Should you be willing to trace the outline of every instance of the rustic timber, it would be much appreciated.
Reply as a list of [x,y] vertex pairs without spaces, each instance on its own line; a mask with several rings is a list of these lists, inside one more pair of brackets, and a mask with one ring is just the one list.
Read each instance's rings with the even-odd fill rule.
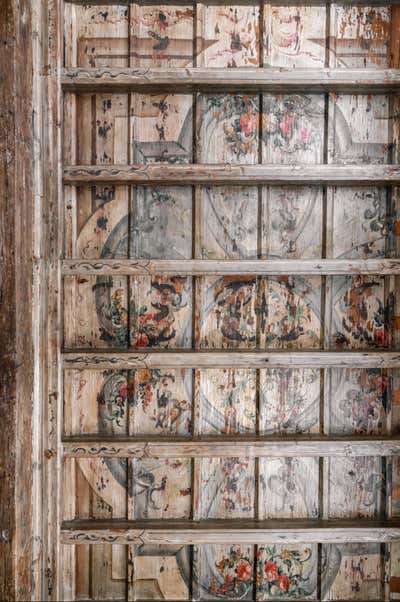
[[287,368],[291,367],[304,368],[308,367],[317,368],[395,368],[400,366],[400,351],[304,351],[250,351],[245,349],[240,351],[123,351],[66,351],[62,354],[64,368],[88,368],[100,370],[113,368],[118,369],[189,368],[205,368],[209,369],[228,368]]
[[400,538],[400,519],[388,521],[366,520],[359,519],[355,520],[270,520],[254,521],[242,519],[230,520],[176,521],[165,519],[161,521],[151,520],[134,521],[118,520],[107,521],[97,520],[85,521],[80,519],[62,523],[61,540],[63,544],[99,544],[104,543],[170,545],[176,544],[189,545],[197,544],[246,543],[254,544],[285,543],[310,543],[389,542]]
[[74,275],[85,274],[108,275],[153,275],[162,274],[197,275],[213,274],[218,275],[253,274],[258,275],[284,275],[309,274],[332,275],[357,274],[371,274],[400,275],[400,259],[381,259],[359,260],[327,259],[311,260],[313,259],[263,260],[151,260],[117,259],[82,260],[67,259],[62,262],[62,270],[64,274]]
[[400,455],[400,437],[381,438],[372,436],[366,437],[339,437],[303,436],[281,439],[276,438],[239,436],[209,437],[204,436],[192,438],[145,437],[136,435],[128,438],[117,436],[106,438],[96,436],[64,437],[63,442],[64,457],[83,458],[93,457],[144,458],[152,457],[156,458],[189,457],[193,458],[210,457],[285,457],[390,456]]
[[232,185],[243,184],[319,184],[344,185],[357,184],[362,185],[395,184],[400,182],[400,167],[396,165],[333,165],[315,164],[291,165],[199,164],[156,164],[119,165],[91,165],[64,166],[63,179],[65,184],[112,182],[140,184],[147,184],[158,183],[184,185],[193,184],[228,184]]
[[40,64],[36,64],[34,55],[37,47],[33,40],[34,15],[39,7],[39,2],[3,0],[0,15],[0,40],[1,44],[0,63],[1,82],[0,91],[0,120],[2,133],[0,143],[0,337],[1,344],[0,415],[1,425],[0,442],[0,600],[40,599],[40,557],[35,512],[40,512],[40,500],[35,507],[35,482],[41,460],[36,432],[38,427],[37,412],[39,400],[36,391],[35,372],[38,366],[38,348],[33,316],[38,317],[37,286],[42,268],[40,257],[36,256],[37,244],[41,234],[41,227],[34,214],[38,210],[37,185],[37,148],[35,148],[40,100],[36,86]]
[[351,93],[352,92],[394,91],[400,88],[400,69],[369,70],[365,69],[329,69],[241,68],[232,69],[204,68],[189,68],[112,68],[94,69],[86,68],[64,69],[62,79],[62,85],[64,89],[78,92],[144,90],[171,87],[175,90],[203,89],[221,91],[237,90],[275,92],[313,92],[330,91]]

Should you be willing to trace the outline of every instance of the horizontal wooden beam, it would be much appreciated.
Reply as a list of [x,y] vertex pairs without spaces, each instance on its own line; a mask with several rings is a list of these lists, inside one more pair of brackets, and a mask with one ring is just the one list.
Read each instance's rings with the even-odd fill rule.
[[394,274],[400,275],[400,259],[380,259],[358,260],[329,259],[257,260],[146,260],[124,259],[107,259],[89,260],[67,259],[62,262],[62,272],[67,275],[89,274],[96,275],[153,275],[158,274],[203,275],[207,274],[226,275],[250,274],[255,275],[289,275],[310,274],[329,275],[352,274]]
[[76,520],[63,523],[61,531],[61,544],[141,544],[164,545],[227,544],[231,543],[240,544],[300,543],[304,544],[311,543],[387,542],[400,540],[400,520],[382,521],[360,519],[348,520],[273,520],[259,521],[239,519],[235,520],[206,520],[202,521],[176,520],[143,520],[139,521],[117,520]]
[[71,368],[80,369],[86,368],[103,370],[108,369],[151,369],[155,368],[176,369],[185,368],[189,369],[252,368],[258,369],[275,368],[304,368],[308,367],[321,368],[400,368],[400,351],[282,351],[278,350],[270,351],[250,351],[246,350],[236,351],[168,351],[96,351],[79,350],[75,351],[65,351],[62,355],[64,368]]
[[62,85],[66,90],[85,91],[124,90],[158,88],[171,88],[175,90],[208,89],[227,91],[231,90],[291,92],[299,91],[316,92],[322,91],[355,92],[392,91],[400,88],[400,69],[328,69],[242,68],[229,69],[223,68],[123,68],[77,68],[64,70],[62,77]]
[[64,437],[63,442],[64,456],[76,458],[98,457],[143,458],[153,457],[158,458],[188,457],[192,458],[213,457],[323,457],[344,456],[348,457],[377,456],[400,456],[400,438],[396,437],[379,438],[375,437],[323,437],[299,436],[295,438],[247,437],[241,436],[233,437],[203,437],[191,438],[175,437],[171,439],[163,437],[133,437],[135,438],[82,436],[80,437]]
[[162,183],[179,185],[200,184],[220,184],[238,185],[247,184],[296,185],[315,184],[348,185],[352,184],[363,185],[380,185],[400,183],[400,165],[335,165],[313,164],[292,165],[284,164],[279,165],[263,164],[252,165],[216,164],[182,164],[152,163],[151,164],[119,165],[64,166],[63,179],[66,184],[98,183],[103,182],[129,184],[158,184]]
[[[302,4],[299,0],[286,0],[284,5],[291,6],[298,6],[303,4],[305,6],[311,5],[318,6],[324,6],[338,1],[336,0],[304,0]],[[115,5],[129,6],[132,2],[132,0],[90,0],[90,5],[96,6]],[[400,4],[400,0],[374,0],[373,5],[387,6]],[[232,0],[207,0],[207,4],[226,5],[232,5]],[[241,4],[246,5],[252,5],[256,4],[261,0],[235,0],[235,5]],[[88,0],[64,0],[64,3],[80,5],[88,5]],[[155,0],[137,0],[138,5],[154,5]],[[188,5],[188,0],[174,0],[174,5]],[[357,5],[371,5],[371,0],[357,0]],[[282,5],[282,0],[270,0],[270,4],[275,4]],[[354,3],[354,0],[341,0],[341,3],[346,4]],[[191,3],[201,3],[205,0],[191,0]]]

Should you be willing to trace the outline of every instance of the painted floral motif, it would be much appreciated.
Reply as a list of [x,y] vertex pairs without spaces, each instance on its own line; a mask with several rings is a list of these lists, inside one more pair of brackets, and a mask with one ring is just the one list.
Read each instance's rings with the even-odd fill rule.
[[207,97],[207,111],[211,111],[217,123],[223,122],[223,129],[225,136],[225,140],[228,146],[237,159],[256,152],[258,141],[258,106],[255,97],[251,97],[242,95],[227,95],[225,96],[217,96]]
[[136,348],[151,347],[172,341],[177,337],[176,314],[188,304],[188,278],[176,276],[170,278],[152,277],[150,290],[146,296],[146,301],[142,303],[139,300],[139,295],[134,295],[131,304],[131,346]]
[[[221,346],[234,345],[243,347],[250,346],[256,341],[256,318],[254,305],[256,289],[256,278],[247,279],[233,276],[218,279],[212,283],[207,292],[210,304],[206,309],[206,314],[203,320],[203,328],[206,333],[203,346],[207,348],[211,344],[217,347]],[[222,336],[222,342],[215,344],[212,338],[219,339],[218,335],[214,338],[213,331]]]
[[[321,132],[323,132],[323,108],[312,96],[294,95],[280,97],[264,95],[263,130],[263,141],[266,146],[267,156],[264,160],[269,161],[273,159],[277,152],[281,160],[286,163],[296,160],[301,156],[308,162],[316,162],[322,159],[322,145]],[[305,153],[309,153],[308,160]]]
[[310,574],[310,561],[313,555],[312,548],[291,548],[280,546],[273,546],[259,549],[257,555],[257,587],[258,593],[262,595],[264,599],[269,598],[279,599],[280,598],[292,598],[305,597],[310,595],[315,587],[314,580]]
[[125,419],[127,407],[133,404],[133,384],[127,381],[126,372],[122,371],[103,371],[104,382],[100,392],[97,397],[97,401],[99,405],[99,414],[102,420],[107,422],[114,423],[114,427],[123,427]]
[[371,346],[382,347],[387,347],[389,343],[389,332],[385,326],[392,311],[393,298],[389,297],[389,302],[386,310],[383,301],[383,279],[379,277],[374,278],[362,276],[350,277],[344,277],[343,284],[338,293],[334,317],[336,329],[333,334],[333,345],[337,348],[358,348]]
[[135,518],[188,518],[190,514],[191,502],[191,474],[190,459],[170,458],[166,459],[150,458],[144,458],[133,462],[132,494],[135,498]]
[[253,581],[253,570],[252,563],[249,557],[242,552],[240,546],[231,546],[228,554],[215,562],[219,575],[220,579],[215,579],[211,582],[210,587],[211,592],[220,596],[227,596],[231,595],[237,598],[243,598],[251,590]]
[[329,466],[329,497],[328,512],[330,518],[347,518],[378,517],[380,510],[383,479],[383,470],[381,458],[377,457],[346,457],[333,461],[332,457],[328,460]]
[[202,370],[200,376],[201,414],[201,433],[217,433],[230,435],[255,431],[256,414],[256,372],[252,370],[236,370],[227,369],[223,370]]
[[[177,396],[177,389],[176,384],[177,378],[176,374],[158,369],[150,370],[137,370],[135,376],[135,405],[140,406],[143,413],[148,415],[153,425],[154,431],[173,433],[182,432],[186,433],[190,431],[191,423],[191,401]],[[143,417],[139,422],[143,421]]]
[[[123,303],[124,295],[124,289],[118,288],[111,294],[111,323],[112,337],[117,346],[125,346],[127,342],[128,324],[128,313],[126,308]],[[104,331],[102,335],[106,335]]]
[[368,369],[332,370],[331,398],[331,425],[330,429],[332,434],[356,434],[360,435],[371,434],[383,434],[387,428],[385,424],[388,400],[388,378],[383,374],[381,369]]
[[273,369],[269,370],[262,370],[260,376],[261,381],[260,402],[260,433],[267,435],[278,434],[318,432],[319,424],[320,378],[320,371],[316,369]]
[[159,187],[155,188],[147,186],[148,187],[136,187],[136,206],[131,219],[131,246],[130,255],[135,258],[162,259],[189,259],[192,255],[192,234],[191,230],[192,220],[192,193],[190,187]]
[[205,5],[202,26],[203,31],[202,50],[198,57],[198,66],[215,67],[227,67],[232,68],[244,66],[258,66],[259,26],[258,28],[259,11],[258,6],[224,6],[220,4],[215,6]]
[[203,464],[202,477],[202,510],[204,518],[251,517],[254,512],[254,461],[244,458],[213,458]]
[[271,277],[264,280],[265,285],[262,291],[261,300],[259,311],[261,322],[262,344],[272,348],[282,347],[286,348],[291,347],[315,348],[320,346],[320,321],[319,317],[320,305],[320,296],[319,292],[320,282],[319,278],[283,277],[275,278]]

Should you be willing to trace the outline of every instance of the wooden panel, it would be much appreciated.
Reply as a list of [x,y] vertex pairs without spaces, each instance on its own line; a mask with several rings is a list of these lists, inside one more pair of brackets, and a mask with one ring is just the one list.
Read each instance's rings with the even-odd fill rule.
[[129,55],[128,34],[129,22],[128,17],[129,13],[128,6],[119,5],[114,6],[106,4],[102,6],[66,4],[64,17],[65,65],[69,67],[89,67],[93,68],[110,67],[125,67],[129,65]]
[[301,546],[276,544],[268,546],[259,546],[257,556],[257,600],[274,600],[279,599],[286,595],[287,599],[295,599],[300,597],[309,600],[317,600],[318,592],[317,576],[318,566],[318,553],[316,545]]
[[322,586],[323,600],[343,600],[346,596],[346,600],[373,600],[382,599],[383,591],[383,559],[380,546],[376,544],[358,544],[344,544],[326,545],[322,546],[323,554],[324,570],[322,574]]
[[192,96],[188,94],[144,94],[134,93],[131,100],[131,129],[132,149],[132,163],[142,164],[158,162],[181,163],[190,163],[192,158],[192,135],[191,131],[192,121]]
[[259,37],[260,33],[259,24],[259,7],[257,3],[251,2],[247,5],[239,4],[210,4],[206,3],[197,5],[197,25],[198,47],[197,66],[213,68],[222,67],[234,68],[239,67],[253,67],[259,65]]
[[290,6],[282,2],[278,4],[266,2],[264,6],[263,40],[264,52],[264,65],[291,68],[316,68],[325,66],[326,11],[330,9],[324,5],[316,6],[308,6],[304,5]]
[[130,3],[130,36],[131,66],[150,67],[189,66],[193,65],[193,48],[194,14],[193,7],[189,2],[187,5],[155,4],[148,6],[137,3]]
[[166,459],[148,458],[132,460],[132,490],[131,494],[134,498],[134,514],[135,519],[189,518],[191,507],[191,478],[190,463],[189,459],[170,458]]
[[390,6],[381,6],[374,1],[365,6],[351,5],[341,2],[334,2],[330,8],[330,52],[329,59],[330,65],[345,68],[381,68],[391,65],[390,45],[387,43],[390,38],[392,12]]
[[303,369],[294,369],[284,368],[280,369],[262,370],[260,376],[260,405],[259,412],[260,432],[265,435],[282,434],[287,435],[297,433],[319,433],[320,398],[321,386],[321,375],[319,370],[315,368]]
[[220,599],[241,599],[252,600],[254,549],[251,545],[205,545],[195,548],[194,555],[194,567],[196,599],[201,600]]
[[324,127],[324,95],[291,95],[263,95],[262,133],[263,149],[263,163],[280,163],[286,164],[301,163],[323,163]]

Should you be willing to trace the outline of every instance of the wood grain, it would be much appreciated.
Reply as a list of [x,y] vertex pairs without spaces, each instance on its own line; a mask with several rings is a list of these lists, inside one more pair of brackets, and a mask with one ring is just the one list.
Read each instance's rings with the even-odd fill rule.
[[304,435],[293,438],[278,439],[278,438],[240,436],[208,437],[203,435],[192,439],[153,437],[135,436],[131,438],[116,436],[108,438],[86,436],[64,437],[63,441],[64,457],[82,458],[87,457],[110,457],[159,458],[190,457],[197,458],[228,457],[232,456],[249,458],[254,457],[332,457],[383,456],[400,455],[400,439],[391,437],[384,438],[374,437],[312,437]]
[[320,69],[303,68],[292,69],[282,67],[278,69],[272,67],[264,68],[251,67],[230,69],[210,65],[206,67],[191,67],[181,68],[177,67],[124,68],[109,67],[97,69],[86,67],[63,69],[62,84],[64,89],[76,91],[125,90],[170,87],[177,90],[188,89],[209,89],[225,91],[236,90],[287,92],[297,92],[306,90],[316,92],[322,91],[359,92],[369,92],[385,90],[396,91],[400,85],[400,69],[369,70],[365,69]]
[[325,275],[366,274],[400,274],[400,260],[394,259],[376,259],[362,260],[326,259],[314,260],[310,259],[266,260],[249,260],[245,259],[235,260],[191,260],[187,259],[173,260],[153,260],[110,259],[84,260],[72,259],[63,261],[62,270],[65,275],[155,275],[159,274],[200,275],[209,274],[222,275],[247,274],[260,275],[321,274]]
[[90,166],[79,165],[75,166],[65,166],[63,178],[65,184],[109,182],[129,182],[133,184],[148,184],[157,183],[187,185],[192,184],[254,184],[317,184],[348,185],[352,184],[375,185],[393,185],[400,182],[400,168],[396,165],[323,165],[319,164],[311,165],[298,165],[294,164],[280,165],[259,165],[205,164],[178,164],[170,165],[166,164]]
[[400,535],[400,522],[396,519],[389,521],[360,520],[310,521],[283,520],[253,521],[242,519],[233,520],[181,521],[99,521],[70,521],[63,524],[61,535],[62,542],[66,544],[136,543],[141,544],[186,544],[229,543],[233,541],[240,543],[258,543],[263,544],[283,542],[287,543],[374,542],[385,542],[397,539]]
[[286,368],[290,367],[305,368],[311,367],[332,368],[354,368],[358,367],[381,368],[395,368],[399,366],[400,358],[400,353],[395,351],[342,351],[338,352],[326,351],[258,351],[242,350],[240,351],[155,351],[120,352],[64,351],[63,356],[63,362],[64,368],[88,368],[100,370],[108,369],[163,368],[208,368],[212,369],[227,368]]

